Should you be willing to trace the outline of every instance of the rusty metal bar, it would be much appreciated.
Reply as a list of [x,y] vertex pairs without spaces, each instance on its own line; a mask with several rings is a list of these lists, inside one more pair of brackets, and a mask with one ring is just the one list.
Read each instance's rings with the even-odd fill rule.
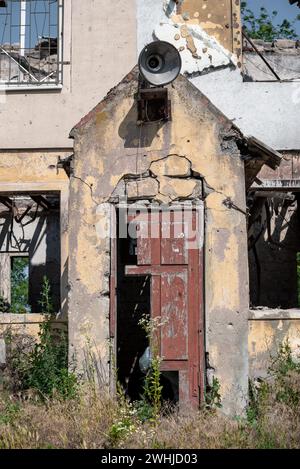
[[0,196],[0,203],[1,203],[6,206],[9,210],[13,210],[14,206],[13,201],[8,197],[4,196]]
[[50,210],[52,207],[51,203],[44,197],[40,195],[30,195],[31,199],[36,203],[42,207],[42,208],[46,210]]

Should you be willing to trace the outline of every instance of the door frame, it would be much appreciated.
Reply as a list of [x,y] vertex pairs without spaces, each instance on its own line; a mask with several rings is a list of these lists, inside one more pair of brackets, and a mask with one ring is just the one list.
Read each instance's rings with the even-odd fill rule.
[[[199,405],[203,404],[205,397],[206,375],[205,342],[205,289],[204,254],[205,241],[204,237],[205,229],[205,213],[203,201],[198,201],[194,203],[189,203],[188,208],[198,212],[200,219],[199,229],[200,247],[198,251],[199,275],[198,282],[199,288],[197,293],[199,307],[198,316],[199,320],[198,325],[198,335],[199,339],[198,356],[199,369],[195,371],[195,384],[199,389]],[[119,207],[126,210],[140,207],[137,200],[131,203],[121,204],[111,204],[111,230],[110,251],[111,255],[110,272],[110,315],[109,320],[110,342],[110,350],[111,388],[112,392],[116,392],[116,367],[117,345],[117,272],[118,267],[117,263],[118,227],[117,218],[119,215]],[[147,205],[143,204],[141,208],[150,210],[152,209],[161,211],[163,207],[156,205]],[[168,206],[169,210],[181,209],[182,204],[178,203]],[[163,363],[160,371],[165,371]]]

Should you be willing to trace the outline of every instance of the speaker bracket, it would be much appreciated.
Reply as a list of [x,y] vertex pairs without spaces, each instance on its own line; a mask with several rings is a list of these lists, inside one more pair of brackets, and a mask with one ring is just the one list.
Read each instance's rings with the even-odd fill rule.
[[171,102],[168,98],[168,89],[163,87],[145,87],[145,84],[140,86],[137,99],[138,113],[138,124],[147,123],[151,123],[171,120]]

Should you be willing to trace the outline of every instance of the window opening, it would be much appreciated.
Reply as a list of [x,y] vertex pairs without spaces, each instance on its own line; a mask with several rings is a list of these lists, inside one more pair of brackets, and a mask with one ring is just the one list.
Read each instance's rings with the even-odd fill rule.
[[62,29],[62,14],[63,0],[8,0],[0,3],[0,82],[9,85],[59,85],[62,81],[62,71],[61,67],[62,61],[61,47]]

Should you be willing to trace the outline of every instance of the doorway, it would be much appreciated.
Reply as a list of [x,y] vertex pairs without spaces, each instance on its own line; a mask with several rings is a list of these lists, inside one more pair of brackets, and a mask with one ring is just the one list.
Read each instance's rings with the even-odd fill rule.
[[[157,319],[158,328],[155,332],[161,361],[161,383],[163,387],[163,398],[173,403],[186,402],[198,406],[203,397],[204,389],[203,298],[203,210],[191,207],[183,209],[181,205],[177,207],[138,209],[133,214],[131,209],[130,214],[118,211],[117,216],[118,236],[114,244],[115,254],[115,275],[112,271],[112,287],[116,293],[114,300],[116,307],[111,309],[111,332],[115,338],[118,378],[131,400],[138,400],[142,393],[146,370],[151,366],[151,345],[145,331],[141,325],[141,320]],[[126,237],[124,237],[124,226],[126,226]]]

